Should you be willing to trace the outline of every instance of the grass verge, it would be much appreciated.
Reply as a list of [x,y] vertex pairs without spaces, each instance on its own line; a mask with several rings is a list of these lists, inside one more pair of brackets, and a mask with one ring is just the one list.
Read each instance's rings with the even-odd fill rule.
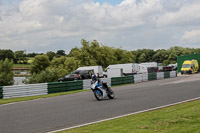
[[78,90],[74,91],[71,91],[67,92],[57,93],[45,95],[34,96],[24,97],[15,98],[5,99],[0,99],[0,105],[5,104],[17,102],[27,101],[32,100],[43,98],[55,97],[56,96],[66,95],[70,94],[77,93],[85,91],[90,91],[88,90]]
[[198,133],[200,132],[200,100],[195,100],[197,101],[194,101],[169,107],[164,108],[157,110],[143,113],[129,116],[104,122],[99,123],[73,129],[60,132],[58,133],[95,133],[147,133]]

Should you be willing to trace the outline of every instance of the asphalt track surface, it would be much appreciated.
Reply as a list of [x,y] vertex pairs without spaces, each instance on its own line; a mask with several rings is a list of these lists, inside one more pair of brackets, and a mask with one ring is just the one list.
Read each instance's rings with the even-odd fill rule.
[[157,107],[182,101],[194,98],[200,97],[200,74],[190,76],[183,76],[175,78],[146,82],[130,85],[117,87],[113,88],[116,95],[116,98],[112,100],[97,101],[94,96],[92,91],[83,92],[79,93],[62,96],[41,99],[18,103],[4,105],[0,105],[0,132],[5,133],[41,133],[70,127],[78,125],[101,120],[122,115]]

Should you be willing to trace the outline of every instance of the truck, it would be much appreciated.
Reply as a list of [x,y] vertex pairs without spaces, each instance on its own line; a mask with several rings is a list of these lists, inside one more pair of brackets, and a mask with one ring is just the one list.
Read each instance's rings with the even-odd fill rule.
[[103,77],[103,70],[102,66],[83,66],[85,67],[80,67],[76,70],[94,70],[94,74],[95,74],[100,77]]
[[146,62],[144,63],[140,63],[139,66],[139,72],[137,73],[143,74],[141,73],[145,73],[158,72],[159,71],[158,64],[157,62]]
[[199,70],[199,66],[198,61],[193,59],[194,60],[185,60],[182,65],[181,70],[181,74],[183,74],[190,73],[188,74],[197,73]]
[[107,74],[108,69],[122,69],[123,73],[123,75],[126,75],[124,76],[129,75],[137,74],[139,71],[139,65],[136,63],[128,63],[126,64],[117,64],[109,65],[105,70],[103,76],[106,77],[108,76],[108,72]]

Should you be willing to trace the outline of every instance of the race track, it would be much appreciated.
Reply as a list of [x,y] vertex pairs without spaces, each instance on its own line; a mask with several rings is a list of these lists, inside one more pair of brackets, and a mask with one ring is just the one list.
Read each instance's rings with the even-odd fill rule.
[[183,76],[175,78],[160,80],[153,81],[118,87],[113,88],[116,95],[116,99],[110,100],[97,101],[94,96],[92,91],[84,92],[62,96],[55,97],[51,98],[47,98],[25,102],[11,104],[5,105],[0,105],[0,132],[5,133],[41,133],[45,132],[52,131],[77,125],[92,122],[117,116],[135,112],[178,102],[198,97],[200,97],[200,74],[191,75]]

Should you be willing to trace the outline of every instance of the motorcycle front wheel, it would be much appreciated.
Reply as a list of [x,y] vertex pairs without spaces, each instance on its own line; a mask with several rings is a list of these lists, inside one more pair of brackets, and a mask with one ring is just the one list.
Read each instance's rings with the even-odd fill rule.
[[99,101],[101,101],[103,98],[102,92],[98,90],[95,90],[94,93],[95,98]]

